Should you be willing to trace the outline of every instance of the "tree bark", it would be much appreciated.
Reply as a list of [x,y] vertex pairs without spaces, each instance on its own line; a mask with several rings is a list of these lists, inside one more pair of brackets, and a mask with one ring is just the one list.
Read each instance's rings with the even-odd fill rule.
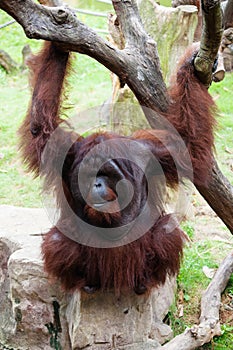
[[194,64],[197,76],[202,83],[208,88],[212,82],[213,69],[213,64],[217,56],[220,45],[223,32],[222,17],[222,13],[220,4],[219,0],[214,0],[210,1],[206,0],[202,0],[202,14],[203,22],[201,40],[199,53],[195,59]]
[[[221,40],[223,31],[222,20],[222,14],[220,4],[218,1],[213,0],[212,2],[208,2],[208,0],[203,0],[202,4],[203,14],[203,27],[200,50],[194,62],[195,69],[198,77],[207,87],[211,84],[213,72],[212,71],[213,63],[217,55]],[[196,186],[201,195],[205,198],[208,203],[222,220],[231,232],[233,234],[233,187],[223,175],[218,167],[217,163],[213,158],[213,167],[211,171],[211,177],[209,183],[205,186]]]
[[229,182],[226,177],[222,174],[218,166],[216,161],[214,159],[214,165],[212,171],[212,175],[208,185],[208,187],[200,186],[196,186],[201,195],[202,195],[216,213],[222,220],[231,232],[233,234],[233,186]]
[[144,26],[147,31],[157,43],[161,67],[165,81],[169,83],[169,79],[173,73],[174,75],[174,69],[179,61],[185,50],[188,46],[192,44],[194,40],[194,36],[198,21],[197,8],[196,6],[188,5],[175,8],[161,6],[154,0],[144,0],[139,2],[139,8],[143,23]]

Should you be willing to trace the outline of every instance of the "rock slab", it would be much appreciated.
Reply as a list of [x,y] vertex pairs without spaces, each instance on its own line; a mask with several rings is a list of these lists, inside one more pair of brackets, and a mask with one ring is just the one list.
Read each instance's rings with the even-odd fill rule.
[[51,225],[43,209],[28,209],[9,206],[0,206],[0,350],[6,348],[25,350],[48,350],[52,349],[75,350],[83,349],[94,350],[109,350],[113,349],[126,350],[151,350],[160,348],[160,344],[172,338],[171,328],[162,322],[173,300],[175,285],[175,280],[168,280],[164,286],[154,290],[150,296],[124,295],[117,299],[111,291],[105,293],[97,292],[91,295],[81,292],[70,294],[63,293],[58,283],[54,284],[49,281],[43,270],[43,264],[40,252],[40,247],[42,239],[42,233],[47,231]]

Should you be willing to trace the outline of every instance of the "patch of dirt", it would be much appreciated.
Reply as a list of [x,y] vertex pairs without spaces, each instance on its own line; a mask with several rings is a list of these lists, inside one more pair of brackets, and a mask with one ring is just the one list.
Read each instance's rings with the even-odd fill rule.
[[221,322],[222,324],[227,323],[228,325],[233,327],[233,296],[229,294],[224,294],[222,297],[222,303],[220,309],[220,316]]
[[229,245],[229,248],[233,246],[233,236],[221,220],[215,213],[200,194],[196,190],[192,197],[192,211],[193,209],[191,220],[193,223],[195,232],[194,237],[194,241],[199,241],[205,239],[209,239],[224,242]]

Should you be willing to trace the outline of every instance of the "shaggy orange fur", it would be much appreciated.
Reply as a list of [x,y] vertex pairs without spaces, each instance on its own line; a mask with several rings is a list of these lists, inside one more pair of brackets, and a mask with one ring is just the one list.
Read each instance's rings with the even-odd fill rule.
[[[73,212],[86,222],[98,227],[119,227],[135,219],[143,209],[148,196],[148,184],[141,170],[134,164],[126,159],[119,159],[112,164],[108,164],[108,168],[100,178],[101,184],[97,183],[96,186],[103,186],[107,203],[113,210],[109,212],[101,212],[87,204],[80,195],[78,185],[74,193],[72,189],[73,178],[83,159],[93,147],[107,140],[117,139],[118,147],[124,149],[121,145],[122,140],[134,140],[148,149],[158,160],[169,186],[175,189],[179,181],[178,172],[182,177],[192,179],[197,185],[207,182],[212,163],[213,137],[214,118],[213,114],[215,106],[207,90],[196,78],[192,62],[193,52],[188,51],[179,67],[177,75],[169,91],[171,102],[167,113],[163,116],[175,127],[181,138],[170,130],[139,130],[128,138],[110,133],[95,134],[84,138],[77,135],[64,160],[62,173],[55,167],[63,146],[74,136],[62,130],[56,144],[56,150],[52,150],[48,162],[47,171],[43,172],[46,189],[54,189],[61,215],[59,222],[77,231],[82,228],[72,226],[63,205],[63,192]],[[138,239],[123,246],[111,248],[97,248],[84,245],[70,239],[56,225],[45,235],[42,248],[45,269],[50,276],[59,280],[66,291],[87,286],[104,290],[114,288],[118,295],[123,291],[132,289],[139,294],[149,290],[160,283],[164,283],[167,275],[173,275],[178,273],[185,235],[175,223],[172,230],[168,232],[167,225],[175,219],[164,211],[164,195],[158,192],[156,179],[159,174],[152,173],[150,180],[154,190],[150,193],[149,210],[158,212],[157,219],[146,233]],[[43,151],[52,133],[62,121],[59,112],[63,87],[69,63],[69,54],[60,51],[51,43],[46,43],[41,53],[32,57],[29,63],[32,73],[31,79],[33,91],[32,100],[26,117],[20,129],[20,142],[23,158],[30,169],[38,176]],[[116,180],[130,180],[134,188],[134,195],[130,204],[123,210],[117,201],[116,188]],[[95,160],[91,159],[87,171],[92,169]],[[57,179],[62,179],[62,186],[58,185]],[[92,201],[93,192],[86,197]],[[193,170],[187,160],[189,155]],[[182,146],[183,140],[186,146],[186,152]]]

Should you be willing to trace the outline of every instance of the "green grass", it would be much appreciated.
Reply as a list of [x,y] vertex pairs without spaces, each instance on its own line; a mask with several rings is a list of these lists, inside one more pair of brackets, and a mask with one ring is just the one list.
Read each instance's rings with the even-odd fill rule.
[[[205,289],[208,285],[210,281],[204,275],[201,268],[206,265],[209,267],[216,267],[216,264],[213,262],[211,254],[206,250],[206,245],[211,244],[208,242],[203,242],[199,244],[192,244],[192,246],[186,248],[184,254],[184,258],[177,281],[178,281],[178,291],[175,302],[170,309],[169,316],[169,323],[173,330],[175,336],[183,332],[187,328],[191,327],[198,322],[199,307],[200,299],[200,291]],[[179,307],[183,306],[183,313],[181,317],[179,314]]]
[[164,6],[171,7],[171,2],[173,1],[169,0],[161,0],[160,3],[160,4]]
[[[203,266],[207,266],[210,268],[216,268],[221,260],[219,256],[216,258],[213,253],[216,249],[216,243],[206,240],[201,241],[193,243],[189,246],[186,247],[184,254],[184,262],[181,267],[180,272],[178,279],[179,288],[181,288],[186,296],[185,301],[189,301],[195,297],[199,289],[205,289],[209,283],[209,279],[204,275],[202,270]],[[219,243],[219,245],[226,246],[223,244]],[[193,305],[190,306],[193,307]]]
[[[171,307],[169,312],[167,321],[173,329],[175,335],[182,333],[187,328],[189,328],[198,323],[200,303],[202,293],[207,287],[210,281],[203,272],[203,267],[206,266],[211,269],[216,269],[227,253],[231,251],[230,243],[229,245],[224,242],[215,242],[204,239],[204,240],[187,245],[184,252],[184,256],[179,275],[177,279],[178,283],[178,291],[175,302]],[[221,325],[222,336],[213,338],[212,343],[207,344],[200,348],[201,349],[218,350],[231,349],[233,336],[233,321],[231,316],[227,322]],[[224,293],[225,296],[230,295],[231,300],[233,300],[233,276],[232,276]],[[183,315],[179,317],[179,305],[182,305],[183,309]],[[191,225],[189,223],[187,233],[190,233]]]

